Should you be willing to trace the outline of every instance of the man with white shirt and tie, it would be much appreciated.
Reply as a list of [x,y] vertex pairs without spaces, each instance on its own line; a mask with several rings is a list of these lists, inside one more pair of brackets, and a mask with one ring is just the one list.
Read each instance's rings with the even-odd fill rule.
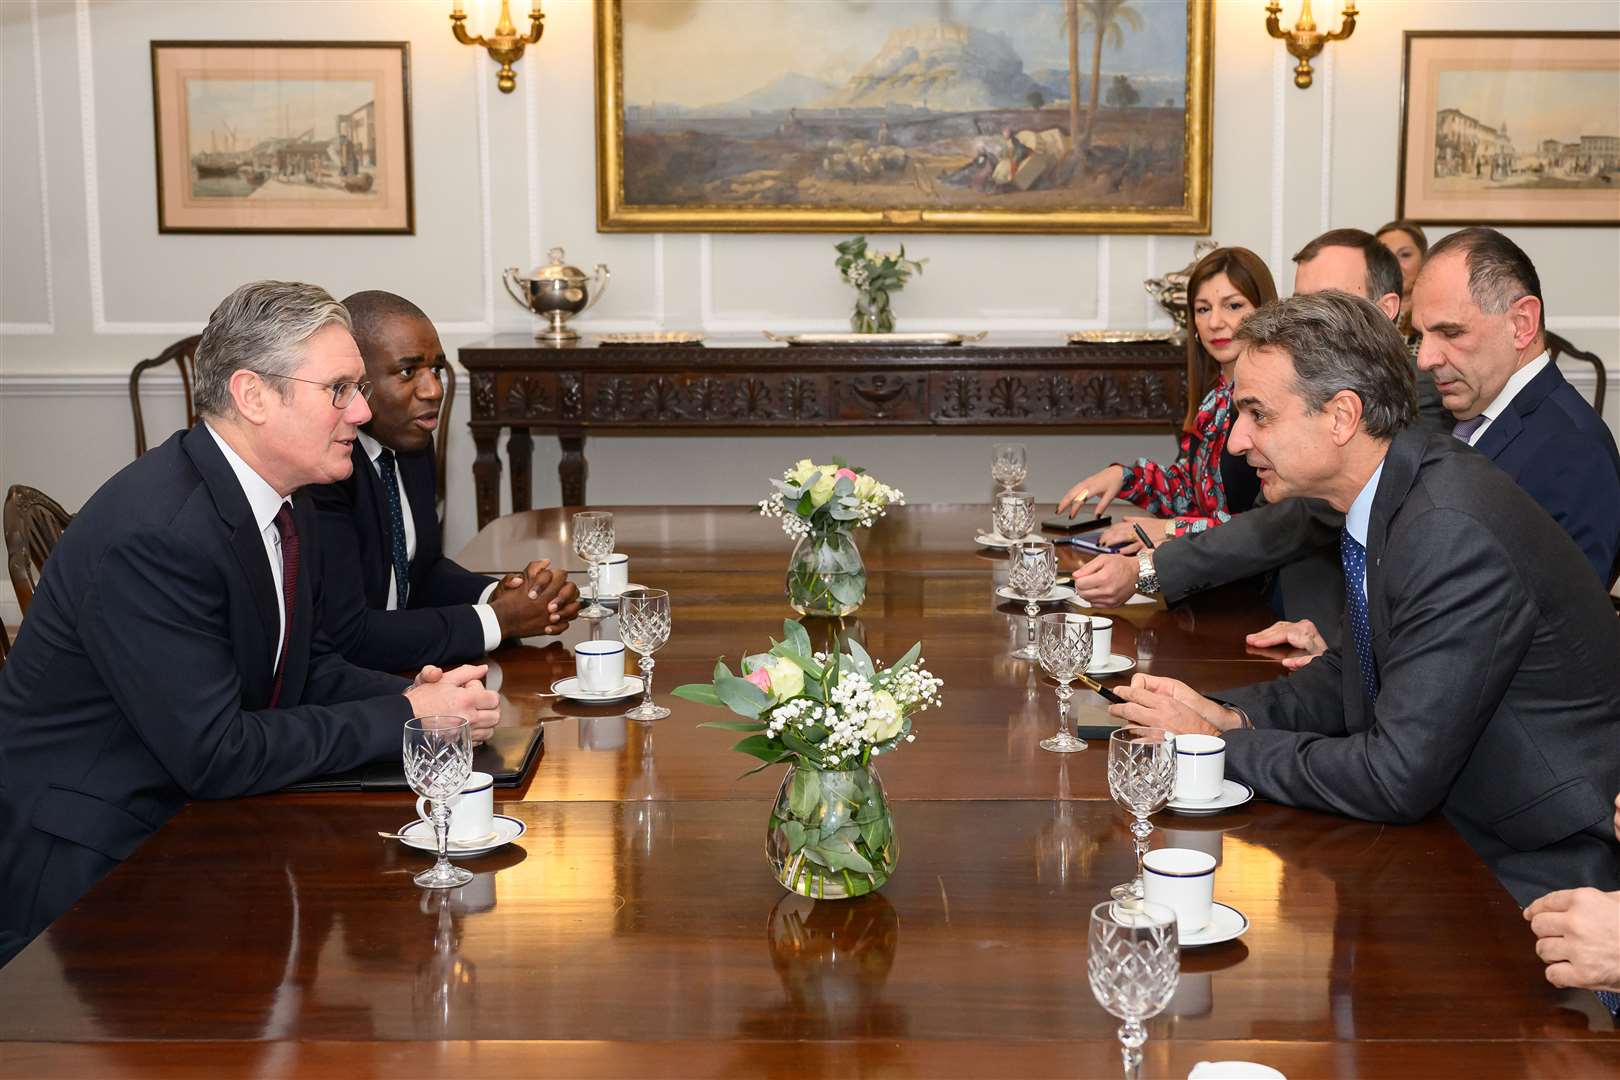
[[299,489],[347,476],[357,426],[369,420],[363,364],[342,306],[316,286],[265,280],[240,287],[214,311],[197,347],[193,394],[201,422],[137,459],[93,495],[54,547],[0,682],[0,960],[1,964],[192,799],[246,796],[400,755],[402,724],[413,716],[452,714],[468,717],[481,743],[499,721],[498,697],[480,685],[485,668],[424,669],[415,682],[358,668],[343,660],[321,633],[322,563],[312,509]]
[[346,478],[310,491],[318,512],[327,581],[326,631],[344,656],[355,663],[381,670],[408,670],[424,664],[443,664],[481,656],[508,638],[560,633],[578,613],[579,590],[543,559],[529,563],[525,570],[500,579],[468,571],[443,554],[438,516],[434,432],[448,419],[441,415],[447,360],[434,326],[417,306],[394,294],[375,290],[353,294],[344,300],[372,388],[370,420],[362,426],[352,451],[353,470]]

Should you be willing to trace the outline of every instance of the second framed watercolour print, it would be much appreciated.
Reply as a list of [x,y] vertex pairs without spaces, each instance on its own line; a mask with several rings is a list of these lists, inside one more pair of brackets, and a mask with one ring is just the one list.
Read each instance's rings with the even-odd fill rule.
[[1424,223],[1468,225],[1620,225],[1620,32],[1442,32],[1406,32],[1402,104],[1402,135],[1396,216]]
[[1203,1],[1047,0],[1040,2],[903,0],[833,5],[823,0],[601,0],[596,4],[598,225],[604,231],[1208,232],[1210,216],[1211,5]]
[[151,49],[160,233],[414,233],[408,43],[404,42],[153,41]]

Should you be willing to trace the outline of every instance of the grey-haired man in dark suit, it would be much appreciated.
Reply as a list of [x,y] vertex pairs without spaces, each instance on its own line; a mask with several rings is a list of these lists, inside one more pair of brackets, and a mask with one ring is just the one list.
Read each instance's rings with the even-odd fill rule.
[[1233,447],[1256,468],[1268,498],[1318,497],[1346,516],[1340,543],[1346,598],[1340,645],[1284,679],[1227,692],[1219,703],[1174,680],[1138,674],[1110,711],[1122,721],[1151,730],[1218,733],[1226,739],[1228,772],[1277,802],[1377,821],[1407,824],[1441,810],[1522,905],[1556,888],[1620,888],[1620,846],[1610,826],[1608,794],[1620,787],[1620,627],[1602,586],[1571,537],[1504,472],[1458,439],[1411,429],[1416,403],[1409,357],[1395,327],[1367,302],[1337,291],[1273,302],[1247,318],[1236,336],[1247,344],[1236,366]]

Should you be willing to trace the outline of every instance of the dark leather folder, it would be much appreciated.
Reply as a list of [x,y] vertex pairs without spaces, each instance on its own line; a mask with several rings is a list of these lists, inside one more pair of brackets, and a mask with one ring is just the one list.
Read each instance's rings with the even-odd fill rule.
[[[541,751],[543,742],[543,725],[537,723],[529,728],[499,728],[490,740],[474,752],[473,770],[491,773],[497,788],[511,788],[519,785]],[[283,790],[291,792],[348,791],[392,791],[408,789],[400,760],[383,760],[355,770],[330,775],[292,785]]]

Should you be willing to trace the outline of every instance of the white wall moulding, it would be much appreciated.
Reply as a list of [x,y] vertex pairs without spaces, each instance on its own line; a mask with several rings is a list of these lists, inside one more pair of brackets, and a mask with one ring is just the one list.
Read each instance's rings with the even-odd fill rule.
[[41,322],[0,322],[0,335],[46,335],[55,333],[54,271],[50,221],[50,190],[46,156],[47,149],[44,98],[44,72],[42,59],[39,0],[30,0],[29,23],[35,129],[35,140],[38,176],[45,311],[45,320]]

